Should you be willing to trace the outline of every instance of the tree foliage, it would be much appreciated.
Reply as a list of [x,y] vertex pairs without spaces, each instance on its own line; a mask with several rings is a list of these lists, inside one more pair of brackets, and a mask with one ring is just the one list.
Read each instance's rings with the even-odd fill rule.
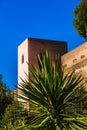
[[22,105],[17,101],[14,101],[13,95],[9,89],[8,88],[6,84],[4,83],[3,83],[2,79],[2,75],[0,75],[0,130],[26,130],[25,125],[28,125],[26,124],[30,122],[29,121],[31,118],[31,116],[28,116],[28,111],[24,109]]
[[42,53],[42,57],[38,56],[37,61],[38,59],[38,68],[35,68],[33,65],[29,64],[29,75],[28,79],[30,80],[22,80],[22,83],[20,84],[20,88],[19,88],[21,92],[19,96],[22,99],[32,103],[35,105],[34,109],[32,108],[31,107],[30,112],[34,114],[34,117],[27,128],[31,130],[68,130],[78,130],[82,129],[86,130],[87,128],[87,116],[85,115],[83,115],[83,110],[85,109],[84,104],[82,105],[83,102],[87,100],[87,92],[85,92],[83,88],[84,86],[83,79],[81,75],[78,75],[73,72],[69,73],[65,73],[61,64],[59,68],[59,64],[56,65],[50,61],[48,53],[47,52],[43,54]]
[[3,130],[1,129],[6,130],[21,130],[19,129],[23,130],[27,130],[25,128],[25,124],[27,124],[28,112],[28,111],[24,109],[22,105],[17,101],[11,101],[13,102],[9,104],[5,110],[2,121],[1,120],[1,125],[0,130]]
[[80,4],[75,8],[74,13],[75,17],[74,22],[74,26],[78,32],[79,35],[83,37],[87,40],[87,0],[81,0]]
[[2,79],[2,75],[0,75],[0,119],[2,119],[2,115],[3,115],[6,108],[9,103],[11,103],[12,99],[12,95],[10,94],[10,90],[8,88],[5,83],[3,83]]

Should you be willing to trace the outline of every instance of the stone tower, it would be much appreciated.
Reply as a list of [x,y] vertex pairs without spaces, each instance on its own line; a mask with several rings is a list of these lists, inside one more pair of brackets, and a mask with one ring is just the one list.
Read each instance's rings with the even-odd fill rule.
[[49,40],[38,39],[30,38],[26,38],[28,39],[24,39],[26,40],[22,42],[18,47],[18,83],[19,85],[21,81],[20,76],[22,79],[26,79],[26,77],[25,73],[28,74],[28,67],[27,63],[31,62],[34,66],[37,64],[36,61],[37,55],[42,53],[43,52],[47,50],[52,61],[53,60],[55,62],[56,62],[56,58],[59,53],[61,56],[65,54],[67,51],[67,46],[66,42],[57,41]]

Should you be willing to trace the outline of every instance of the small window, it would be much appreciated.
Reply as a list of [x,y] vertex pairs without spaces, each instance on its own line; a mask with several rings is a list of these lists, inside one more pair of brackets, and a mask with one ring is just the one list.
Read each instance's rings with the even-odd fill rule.
[[73,59],[73,62],[74,64],[77,60],[78,59]]
[[85,57],[85,55],[81,55],[81,59]]
[[24,62],[24,53],[22,56],[22,65]]

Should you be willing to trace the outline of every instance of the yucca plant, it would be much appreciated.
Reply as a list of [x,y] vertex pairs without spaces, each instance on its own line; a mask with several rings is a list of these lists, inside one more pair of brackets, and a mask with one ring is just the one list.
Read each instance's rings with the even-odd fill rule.
[[79,130],[86,130],[87,128],[87,116],[83,114],[84,107],[84,103],[87,99],[87,92],[85,91],[84,90],[84,86],[83,79],[81,75],[78,75],[73,72],[66,73],[63,69],[62,64],[61,66],[60,60],[58,60],[58,64],[53,64],[55,63],[50,60],[47,50],[46,53],[43,53],[37,57],[38,65],[37,69],[34,65],[29,64],[29,75],[28,79],[24,80],[22,78],[22,82],[19,87],[20,93],[19,97],[28,102],[33,104],[35,106],[30,108],[30,114],[31,112],[35,115],[34,116],[31,121],[27,127],[28,129],[33,130]]

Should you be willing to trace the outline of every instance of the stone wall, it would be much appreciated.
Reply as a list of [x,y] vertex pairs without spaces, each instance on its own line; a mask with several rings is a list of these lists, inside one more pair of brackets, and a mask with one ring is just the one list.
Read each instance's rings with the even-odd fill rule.
[[79,63],[80,61],[80,63],[87,59],[87,42],[84,43],[80,45],[80,46],[69,52],[62,56],[62,61],[64,66],[65,64],[67,67],[68,68],[72,67],[74,65]]
[[[84,43],[75,49],[71,51],[70,52],[65,54],[65,55],[62,56],[62,63],[66,70],[73,70],[77,73],[83,74],[82,75],[83,77],[86,82],[87,82],[87,46],[87,42]],[[87,83],[85,84],[85,88],[87,91]]]

